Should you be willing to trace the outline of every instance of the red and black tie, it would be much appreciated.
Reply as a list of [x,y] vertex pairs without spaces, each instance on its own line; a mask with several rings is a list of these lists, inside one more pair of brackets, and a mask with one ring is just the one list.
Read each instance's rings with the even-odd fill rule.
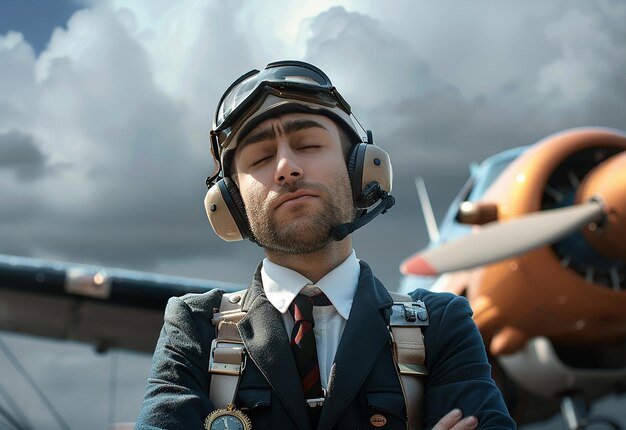
[[322,293],[310,297],[302,294],[298,294],[288,309],[294,318],[294,326],[291,335],[291,346],[300,376],[304,394],[306,399],[311,399],[323,397],[314,331],[313,310],[313,306],[327,306],[331,304],[327,297]]

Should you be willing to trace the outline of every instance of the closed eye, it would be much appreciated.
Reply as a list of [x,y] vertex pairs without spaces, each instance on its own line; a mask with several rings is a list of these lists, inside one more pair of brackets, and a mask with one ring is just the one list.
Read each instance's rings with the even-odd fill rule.
[[273,156],[272,155],[268,155],[266,156],[260,157],[254,161],[251,165],[252,166],[256,166],[261,164],[266,161],[270,160]]
[[306,144],[308,145],[303,145],[298,147],[299,150],[304,150],[320,148],[322,146],[318,144]]

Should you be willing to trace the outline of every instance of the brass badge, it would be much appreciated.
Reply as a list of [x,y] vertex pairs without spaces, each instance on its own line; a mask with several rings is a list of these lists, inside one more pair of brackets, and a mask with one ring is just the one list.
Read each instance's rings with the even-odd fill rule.
[[371,425],[375,427],[382,427],[386,425],[387,421],[386,417],[380,414],[376,414],[371,416],[370,421]]
[[205,430],[252,430],[252,425],[250,419],[241,411],[236,409],[233,404],[229,404],[225,409],[223,408],[217,409],[209,414],[206,419],[204,424]]

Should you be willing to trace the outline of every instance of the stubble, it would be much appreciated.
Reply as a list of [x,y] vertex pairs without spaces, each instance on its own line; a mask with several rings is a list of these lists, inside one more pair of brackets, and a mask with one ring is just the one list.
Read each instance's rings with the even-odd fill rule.
[[[351,189],[348,179],[342,175],[336,175],[328,185],[299,182],[285,186],[281,189],[275,198],[262,202],[260,196],[252,196],[246,204],[251,230],[257,243],[267,250],[294,255],[312,253],[321,250],[330,244],[333,240],[330,235],[331,229],[336,226],[353,220],[356,214],[356,210],[353,203]],[[272,209],[275,199],[286,193],[294,192],[300,189],[312,190],[319,195],[320,205],[286,222],[277,222],[276,215]]]

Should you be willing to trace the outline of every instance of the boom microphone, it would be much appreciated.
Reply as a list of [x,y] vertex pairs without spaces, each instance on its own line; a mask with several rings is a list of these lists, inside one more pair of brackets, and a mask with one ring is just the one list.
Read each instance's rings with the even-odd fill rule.
[[386,193],[385,193],[380,202],[375,208],[351,222],[342,224],[332,228],[331,233],[331,237],[336,241],[340,241],[357,229],[363,226],[380,214],[385,212],[392,207],[395,203],[394,197]]

